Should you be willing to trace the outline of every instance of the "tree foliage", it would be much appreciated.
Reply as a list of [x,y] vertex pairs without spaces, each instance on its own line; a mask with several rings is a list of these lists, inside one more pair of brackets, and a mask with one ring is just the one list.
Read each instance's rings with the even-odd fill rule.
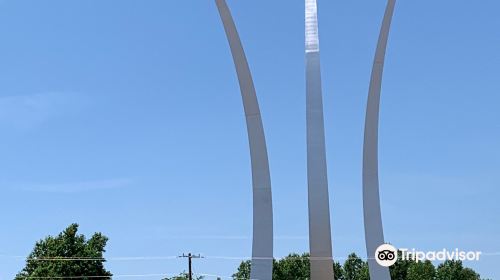
[[291,254],[287,256],[287,257],[274,262],[273,269],[273,279],[290,279],[305,280],[309,278],[310,273],[309,254],[305,254],[301,255],[297,254]]
[[78,228],[78,224],[72,224],[56,237],[49,236],[35,244],[34,248],[27,258],[25,267],[16,275],[15,280],[20,280],[29,279],[33,277],[42,277],[46,278],[55,277],[81,277],[82,280],[101,279],[111,279],[112,274],[104,268],[104,260],[103,255],[108,238],[100,233],[95,233],[91,238],[87,240],[84,235],[77,234]]
[[463,267],[462,261],[445,261],[444,263],[439,265],[436,272],[436,280],[480,280],[480,275],[471,269]]
[[[297,254],[291,254],[286,257],[282,259],[273,261],[273,279],[278,280],[288,280],[292,279],[297,280],[308,280],[310,276],[310,269],[309,254],[306,253],[301,255]],[[251,261],[243,261],[238,268],[237,272],[232,275],[233,279],[238,280],[246,280],[250,279],[250,275]],[[342,279],[338,277],[342,274],[342,268],[339,263],[335,263],[334,269],[335,271],[335,280]]]
[[[464,268],[462,262],[458,261],[447,261],[441,264],[436,268],[430,261],[420,262],[409,260],[403,260],[400,256],[395,265],[390,267],[391,276],[392,280],[480,280],[480,276],[470,268]],[[273,267],[273,280],[308,280],[310,276],[310,271],[309,254],[291,254],[284,258],[274,262]],[[368,263],[352,253],[342,265],[336,262],[334,264],[335,280],[370,280],[369,274]],[[240,264],[237,272],[233,275],[233,279],[238,280],[250,280],[250,275],[251,261],[245,261]]]
[[403,261],[401,252],[399,250],[398,254],[398,258],[395,264],[392,266],[390,268],[391,279],[394,280],[406,280],[407,278],[407,273],[410,266],[413,262],[413,261],[408,260],[404,260]]
[[[187,272],[183,272],[177,276],[172,277],[168,277],[161,280],[188,280],[189,278],[189,274]],[[193,276],[192,280],[201,280],[205,278],[202,276]]]
[[408,267],[406,280],[434,280],[435,278],[436,271],[434,266],[430,261],[427,261],[423,262],[411,262],[409,266]]
[[237,270],[237,272],[232,275],[233,279],[238,280],[245,280],[250,279],[250,270],[251,262],[248,260],[246,261],[241,262]]
[[342,280],[368,280],[369,278],[369,273],[368,266],[367,262],[366,262],[362,260],[354,253],[353,253],[348,256],[348,258],[343,265],[343,269]]

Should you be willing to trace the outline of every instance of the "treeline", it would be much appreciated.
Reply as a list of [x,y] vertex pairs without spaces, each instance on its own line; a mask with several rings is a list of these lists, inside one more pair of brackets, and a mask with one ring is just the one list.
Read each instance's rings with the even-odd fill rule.
[[[105,268],[105,262],[104,253],[108,238],[100,233],[93,234],[89,239],[78,233],[78,224],[72,224],[56,236],[49,236],[37,242],[27,258],[24,268],[15,276],[14,280],[43,279],[58,279],[62,280],[77,279],[88,280],[95,279],[112,280],[112,273]],[[481,280],[480,275],[473,270],[465,267],[460,261],[447,261],[435,266],[430,261],[418,262],[399,258],[395,265],[390,267],[391,276],[392,280]],[[273,280],[307,280],[310,276],[309,254],[292,254],[282,259],[273,261]],[[334,262],[335,280],[369,280],[368,263],[352,253],[342,264]],[[239,266],[236,273],[232,277],[236,280],[250,280],[250,261],[244,261]],[[188,279],[187,273],[182,273],[178,276],[163,280],[183,280]],[[195,280],[204,279],[199,275]]]
[[[390,267],[391,277],[392,280],[481,280],[480,275],[473,270],[469,268],[464,267],[462,261],[447,261],[436,266],[429,261],[422,262],[418,262],[410,260],[402,260],[399,258],[395,265]],[[292,254],[282,259],[273,261],[273,280],[308,280],[310,276],[310,269],[309,254]],[[368,263],[352,253],[343,264],[335,262],[333,266],[334,268],[335,280],[370,280],[369,276]],[[250,261],[245,261],[241,263],[233,277],[236,280],[250,280]]]

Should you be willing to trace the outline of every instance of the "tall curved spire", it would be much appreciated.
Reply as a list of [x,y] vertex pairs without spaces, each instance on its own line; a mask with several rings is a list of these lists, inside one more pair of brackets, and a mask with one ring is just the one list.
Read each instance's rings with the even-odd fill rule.
[[385,242],[384,239],[379,192],[378,165],[378,137],[380,96],[385,56],[389,33],[396,0],[388,0],[386,9],[378,41],[371,77],[366,113],[363,152],[363,204],[364,216],[365,238],[370,275],[370,279],[379,280],[391,280],[389,268],[378,265],[374,258],[376,249]]
[[321,79],[318,29],[317,6],[316,0],[305,0],[305,41],[306,63],[306,114],[307,136],[307,166],[308,188],[309,230],[310,257],[311,269],[311,280],[329,280],[334,278],[333,266],[332,247],[329,200],[326,157],[324,124]]
[[253,239],[252,248],[251,279],[268,280],[272,280],[273,250],[273,218],[271,184],[267,151],[265,138],[260,111],[251,73],[248,64],[237,30],[229,9],[225,0],[215,0],[220,14],[229,43],[235,66],[239,82],[245,113],[250,150],[253,190]]

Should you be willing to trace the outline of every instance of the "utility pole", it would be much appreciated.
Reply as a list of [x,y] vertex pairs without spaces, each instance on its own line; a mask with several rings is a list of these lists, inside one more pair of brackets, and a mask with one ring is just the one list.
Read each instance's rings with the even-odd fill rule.
[[188,278],[189,280],[193,280],[192,275],[192,259],[195,258],[202,258],[202,256],[198,254],[199,255],[193,255],[190,253],[186,254],[188,255],[184,254],[181,256],[178,257],[183,258],[188,258]]

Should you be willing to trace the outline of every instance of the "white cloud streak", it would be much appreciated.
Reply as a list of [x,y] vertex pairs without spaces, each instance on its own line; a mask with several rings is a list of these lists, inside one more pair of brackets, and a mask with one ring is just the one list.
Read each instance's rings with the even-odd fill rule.
[[78,108],[82,107],[82,96],[74,93],[49,92],[47,93],[43,93],[24,95],[0,96],[0,126],[14,127],[20,129],[29,129],[45,122],[52,118],[67,114],[73,112]]

